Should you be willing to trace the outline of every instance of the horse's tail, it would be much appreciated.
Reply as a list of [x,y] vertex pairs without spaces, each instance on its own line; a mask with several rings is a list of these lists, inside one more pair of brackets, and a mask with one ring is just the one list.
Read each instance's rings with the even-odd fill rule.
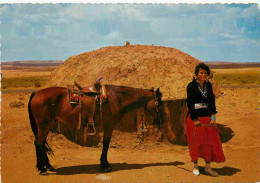
[[34,96],[35,96],[35,92],[33,92],[30,97],[28,104],[28,108],[29,116],[31,127],[36,139],[39,139],[37,138],[38,132],[38,130],[37,125],[32,113],[31,108],[31,101]]
[[47,153],[52,157],[55,158],[54,152],[49,145],[45,139],[44,146],[44,148]]
[[[33,116],[31,109],[31,102],[34,96],[35,96],[35,92],[33,92],[30,97],[28,104],[28,108],[29,116],[31,127],[36,139],[37,142],[38,139],[38,128],[34,117]],[[50,156],[55,157],[53,150],[52,150],[46,140],[46,138],[43,145],[44,150],[50,155]]]

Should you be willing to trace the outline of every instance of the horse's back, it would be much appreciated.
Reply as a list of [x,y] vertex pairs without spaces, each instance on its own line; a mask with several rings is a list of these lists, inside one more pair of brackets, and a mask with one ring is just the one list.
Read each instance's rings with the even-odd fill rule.
[[50,88],[45,88],[37,91],[35,94],[36,96],[40,97],[40,96],[45,98],[49,98],[49,97],[53,98],[57,98],[57,96],[62,95],[67,95],[67,89],[64,87],[48,87]]
[[67,89],[63,87],[50,87],[48,88],[47,88],[36,91],[34,96],[32,99],[31,103],[32,107],[42,107],[47,105],[48,106],[56,104],[65,98],[68,94]]
[[37,91],[36,93],[46,93],[44,92],[48,93],[52,93],[52,92],[56,93],[59,92],[57,93],[62,92],[63,92],[67,90],[67,88],[63,87],[47,87],[49,88],[45,88]]

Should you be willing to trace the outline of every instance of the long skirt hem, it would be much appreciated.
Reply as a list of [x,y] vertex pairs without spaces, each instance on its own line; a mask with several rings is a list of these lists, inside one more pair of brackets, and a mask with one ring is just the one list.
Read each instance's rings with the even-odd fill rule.
[[219,163],[224,162],[226,160],[224,155],[222,146],[221,141],[219,136],[219,132],[217,126],[213,127],[208,125],[210,121],[210,117],[199,117],[198,119],[202,125],[203,126],[197,127],[195,126],[193,121],[190,118],[190,116],[188,116],[187,121],[187,139],[189,148],[189,152],[191,159],[193,162],[198,160],[198,158],[203,158],[205,161],[210,162],[215,162]]

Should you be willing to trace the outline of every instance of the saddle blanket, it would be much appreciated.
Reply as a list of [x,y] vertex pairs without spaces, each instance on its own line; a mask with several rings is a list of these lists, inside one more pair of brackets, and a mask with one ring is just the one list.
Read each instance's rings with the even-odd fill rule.
[[75,93],[71,92],[73,91],[68,91],[69,93],[69,99],[70,103],[77,103],[78,105],[79,101],[79,94]]

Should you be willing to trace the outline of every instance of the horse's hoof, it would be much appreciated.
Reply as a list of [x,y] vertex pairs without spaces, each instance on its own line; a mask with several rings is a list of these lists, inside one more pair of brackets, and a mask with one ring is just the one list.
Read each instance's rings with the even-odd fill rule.
[[39,174],[44,176],[48,175],[47,169],[43,168],[45,169],[40,170],[40,173]]
[[103,170],[105,173],[112,172],[112,168],[111,167],[107,167],[109,168],[106,168]]
[[46,168],[48,169],[47,170],[51,171],[55,171],[55,168],[51,166]]
[[102,170],[100,171],[107,173],[112,171],[112,168],[109,166],[103,166],[101,165],[100,169]]

